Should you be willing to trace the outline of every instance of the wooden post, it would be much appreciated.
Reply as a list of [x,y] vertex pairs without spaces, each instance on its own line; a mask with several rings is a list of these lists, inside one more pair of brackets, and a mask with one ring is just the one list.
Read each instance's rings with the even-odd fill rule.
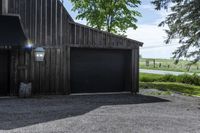
[[161,68],[162,64],[160,62],[159,64],[159,68]]
[[146,66],[149,67],[149,60],[146,60]]
[[156,67],[156,63],[155,59],[153,59],[154,69]]
[[131,80],[132,78],[131,82],[132,86],[131,91],[133,94],[137,94],[139,91],[139,49],[133,49],[132,52],[131,67]]

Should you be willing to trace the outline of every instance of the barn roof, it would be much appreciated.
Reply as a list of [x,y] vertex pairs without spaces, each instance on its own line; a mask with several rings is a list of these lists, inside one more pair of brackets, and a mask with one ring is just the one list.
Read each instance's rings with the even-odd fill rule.
[[19,46],[25,44],[25,43],[27,39],[27,38],[24,32],[20,19],[20,17],[15,15],[0,15],[0,46],[4,45],[9,46]]

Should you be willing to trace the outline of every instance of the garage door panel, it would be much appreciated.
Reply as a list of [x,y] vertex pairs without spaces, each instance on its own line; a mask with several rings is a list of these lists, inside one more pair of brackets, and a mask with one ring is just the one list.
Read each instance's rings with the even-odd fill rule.
[[125,91],[125,82],[127,71],[127,59],[130,55],[129,51],[115,50],[108,50],[86,49],[82,49],[74,48],[72,49],[71,50],[71,88],[73,93],[80,93],[101,92],[116,92]]

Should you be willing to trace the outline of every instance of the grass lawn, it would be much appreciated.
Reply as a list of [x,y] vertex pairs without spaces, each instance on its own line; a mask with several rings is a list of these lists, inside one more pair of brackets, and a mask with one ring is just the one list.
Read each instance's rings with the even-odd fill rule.
[[164,91],[170,91],[182,93],[186,95],[193,96],[200,96],[200,86],[197,86],[180,83],[168,82],[140,82],[140,88],[147,89],[156,89]]
[[[145,58],[141,58],[143,59],[140,59],[140,68],[143,69],[161,70],[168,71],[186,72],[196,73],[200,73],[200,63],[198,63],[194,65],[191,66],[190,71],[187,70],[187,64],[190,62],[185,60],[180,60],[178,64],[174,64],[174,60],[170,59],[158,59],[154,60],[156,61],[156,66],[154,69],[153,63],[151,60],[149,66],[146,66],[146,60],[149,60]],[[161,64],[160,68],[159,65],[159,64]]]
[[156,89],[164,91],[170,91],[182,93],[186,95],[193,96],[200,96],[200,86],[188,84],[175,82],[164,82],[160,81],[161,78],[165,76],[166,75],[149,74],[141,73],[140,76],[140,88],[147,89]]
[[163,77],[164,77],[164,75],[154,74],[140,73],[140,81],[145,82],[153,82],[158,80]]

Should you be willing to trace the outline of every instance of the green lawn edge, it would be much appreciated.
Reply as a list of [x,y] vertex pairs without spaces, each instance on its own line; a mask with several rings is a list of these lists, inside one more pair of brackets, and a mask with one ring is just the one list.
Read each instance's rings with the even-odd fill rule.
[[189,85],[187,84],[172,82],[140,82],[140,88],[145,89],[156,89],[164,91],[170,91],[182,93],[182,94],[190,96],[200,96],[200,86]]

